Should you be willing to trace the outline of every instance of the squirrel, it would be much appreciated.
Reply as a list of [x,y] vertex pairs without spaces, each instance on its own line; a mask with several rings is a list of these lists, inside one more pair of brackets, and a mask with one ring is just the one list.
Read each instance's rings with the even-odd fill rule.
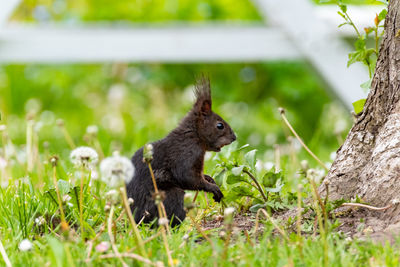
[[[185,219],[184,198],[185,190],[191,190],[211,192],[215,201],[220,202],[223,197],[221,190],[216,184],[212,177],[203,173],[205,151],[212,151],[219,152],[223,146],[228,145],[236,140],[236,136],[230,126],[217,114],[212,111],[212,106],[210,82],[208,78],[202,77],[197,81],[194,91],[196,100],[192,108],[175,129],[170,132],[165,138],[152,143],[153,149],[153,159],[151,163],[158,188],[164,192],[163,203],[165,207],[166,213],[172,227],[178,225]],[[159,217],[153,196],[154,188],[148,167],[143,161],[143,146],[132,156],[132,162],[135,168],[133,179],[127,185],[127,195],[134,200],[132,208],[136,223],[143,220],[146,224]]]

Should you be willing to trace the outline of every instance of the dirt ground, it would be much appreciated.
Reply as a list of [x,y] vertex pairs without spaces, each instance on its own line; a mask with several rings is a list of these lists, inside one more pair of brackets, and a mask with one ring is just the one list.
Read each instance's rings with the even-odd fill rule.
[[[343,207],[336,210],[334,215],[339,222],[339,226],[334,230],[342,233],[349,238],[364,240],[370,239],[377,242],[382,243],[388,242],[393,243],[400,232],[400,222],[388,223],[387,220],[383,220],[379,219],[381,213],[376,211],[372,211],[362,208]],[[244,214],[237,214],[234,218],[234,225],[238,231],[251,233],[254,229],[256,221],[256,215],[253,213],[248,213]],[[204,230],[217,230],[224,227],[223,217],[205,221],[201,225]],[[283,226],[289,217],[294,217],[296,214],[296,209],[274,215],[273,218]],[[294,231],[295,226],[293,225],[285,231]],[[264,224],[260,223],[258,228],[262,230]],[[313,233],[303,233],[306,235]]]

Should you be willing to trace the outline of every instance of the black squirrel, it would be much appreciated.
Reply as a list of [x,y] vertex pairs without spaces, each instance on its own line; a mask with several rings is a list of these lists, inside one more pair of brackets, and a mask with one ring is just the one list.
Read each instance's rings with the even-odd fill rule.
[[[213,178],[203,173],[204,156],[206,151],[220,151],[222,147],[231,143],[237,139],[230,126],[218,115],[211,110],[212,105],[210,83],[208,78],[202,77],[197,83],[195,89],[196,100],[192,108],[182,120],[179,125],[164,138],[153,143],[153,159],[151,163],[158,188],[165,193],[163,201],[168,219],[171,220],[171,226],[177,225],[185,219],[186,215],[184,208],[184,190],[200,190],[213,193],[213,199],[219,203],[223,195]],[[132,161],[136,170],[133,178],[127,185],[127,195],[134,200],[132,209],[135,215],[135,221],[138,222],[144,217],[145,224],[159,217],[153,196],[154,188],[148,167],[143,161],[143,146],[134,154]]]

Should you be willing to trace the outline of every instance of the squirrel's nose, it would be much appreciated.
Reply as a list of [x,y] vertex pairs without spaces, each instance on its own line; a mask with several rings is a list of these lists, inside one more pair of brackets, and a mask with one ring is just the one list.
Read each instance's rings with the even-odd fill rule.
[[232,142],[236,140],[237,139],[236,135],[232,132]]

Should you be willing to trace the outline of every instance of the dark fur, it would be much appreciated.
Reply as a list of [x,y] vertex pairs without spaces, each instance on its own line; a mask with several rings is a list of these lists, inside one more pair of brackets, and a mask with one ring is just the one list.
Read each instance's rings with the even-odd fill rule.
[[[227,145],[236,140],[236,136],[228,124],[218,115],[211,111],[212,102],[211,97],[210,84],[208,79],[202,78],[197,84],[195,89],[196,101],[193,107],[174,130],[163,139],[153,143],[153,157],[152,166],[159,189],[165,192],[164,204],[168,218],[172,221],[173,226],[178,224],[185,219],[186,214],[184,208],[184,190],[201,190],[213,193],[214,200],[219,202],[223,196],[222,192],[210,176],[203,174],[203,166],[205,151],[219,151],[222,146]],[[134,199],[133,210],[135,214],[135,221],[139,222],[147,212],[144,222],[150,222],[159,216],[152,195],[154,190],[148,166],[143,161],[143,146],[133,156],[132,161],[136,169],[133,179],[127,186],[128,196]],[[221,123],[225,126],[222,130],[217,128],[217,123]]]

